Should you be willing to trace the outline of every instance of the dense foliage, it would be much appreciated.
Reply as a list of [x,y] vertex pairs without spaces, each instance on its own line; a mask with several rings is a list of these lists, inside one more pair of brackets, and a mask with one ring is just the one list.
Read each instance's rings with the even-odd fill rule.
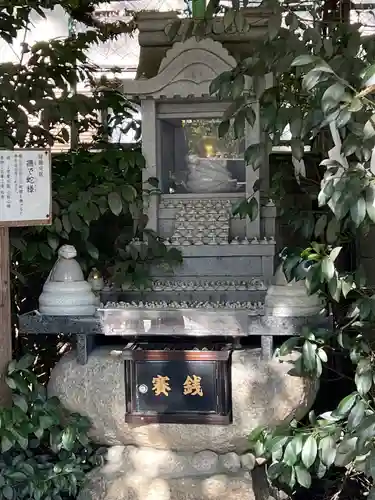
[[[318,293],[325,297],[328,309],[333,313],[334,331],[305,329],[300,338],[289,339],[280,349],[281,357],[294,349],[301,353],[291,370],[292,375],[319,378],[332,353],[339,352],[349,357],[355,368],[353,387],[348,383],[351,393],[341,401],[337,408],[317,417],[312,413],[308,424],[293,422],[274,429],[256,429],[249,438],[256,455],[268,459],[268,477],[290,493],[300,486],[310,488],[312,476],[324,477],[333,466],[346,468],[348,474],[362,472],[371,478],[375,475],[374,462],[375,408],[373,398],[374,371],[373,324],[375,317],[375,296],[366,283],[366,278],[360,268],[350,268],[342,257],[350,242],[367,233],[375,218],[375,179],[372,160],[375,143],[374,59],[375,47],[373,36],[363,37],[360,33],[360,26],[351,24],[339,9],[327,10],[324,2],[316,2],[309,18],[277,2],[273,2],[274,13],[268,23],[268,38],[249,47],[249,54],[233,71],[222,74],[211,84],[212,93],[232,101],[219,130],[223,134],[233,127],[238,137],[245,135],[246,123],[254,126],[255,116],[251,103],[256,95],[260,100],[262,140],[248,148],[245,155],[248,165],[257,170],[274,146],[281,144],[286,130],[290,132],[290,144],[293,156],[294,174],[301,190],[310,200],[310,211],[284,209],[282,215],[299,230],[307,243],[305,248],[285,250],[282,254],[287,279],[305,280],[309,294]],[[305,146],[310,146],[322,159],[312,177],[304,162]],[[231,11],[227,16],[227,24],[237,22],[242,13]],[[282,192],[283,172],[279,172],[273,193]],[[246,209],[251,218],[255,205],[248,200]]]
[[[289,372],[293,375],[319,378],[337,354],[354,365],[353,379],[348,378],[348,395],[333,410],[316,417],[312,411],[307,422],[288,422],[276,429],[256,429],[250,437],[250,445],[259,459],[266,460],[269,479],[291,494],[301,487],[310,488],[313,477],[324,478],[333,467],[345,467],[344,473],[338,475],[338,480],[342,485],[348,476],[364,473],[370,479],[374,477],[375,433],[373,324],[375,319],[375,295],[366,282],[366,276],[351,252],[357,240],[367,234],[375,220],[375,178],[374,171],[375,121],[375,101],[373,95],[375,87],[375,49],[374,36],[361,36],[361,24],[350,24],[350,2],[312,2],[303,9],[295,4],[272,0],[266,3],[270,10],[267,36],[249,44],[248,57],[239,61],[236,68],[221,75],[212,82],[211,93],[222,99],[231,101],[218,132],[224,136],[230,131],[241,139],[255,123],[254,100],[259,98],[261,138],[259,142],[248,147],[245,156],[248,166],[257,170],[262,167],[274,146],[290,144],[294,168],[279,171],[273,178],[271,196],[277,203],[282,220],[299,232],[301,248],[285,248],[281,255],[287,280],[304,280],[309,294],[321,294],[333,319],[333,330],[314,330],[307,328],[297,337],[287,340],[279,352],[281,359],[294,349],[301,353]],[[209,29],[212,13],[218,11],[220,2],[210,1],[205,19],[192,20],[184,36],[202,36]],[[223,20],[224,30],[248,31],[251,27],[239,9],[227,9]],[[256,199],[250,196],[236,211],[242,216],[256,217],[258,210]],[[290,203],[291,186],[301,204]],[[306,146],[310,148],[316,161],[307,162]],[[183,26],[177,22],[171,29],[172,36]],[[338,498],[342,488],[338,484],[333,498]],[[370,498],[375,498],[375,489],[370,491]]]
[[[124,133],[133,128],[140,139],[140,125],[135,116],[138,107],[122,96],[117,78],[109,80],[100,76],[88,56],[89,48],[134,31],[134,22],[101,22],[95,15],[94,8],[102,2],[86,0],[82,2],[43,0],[2,2],[0,9],[0,38],[14,48],[19,55],[18,61],[0,63],[0,82],[2,99],[0,105],[0,147],[11,149],[19,147],[56,147],[61,144],[67,152],[52,156],[53,222],[49,227],[14,228],[11,232],[14,312],[23,312],[36,307],[41,285],[52,265],[56,249],[64,242],[74,244],[78,248],[80,262],[87,272],[94,265],[110,279],[120,285],[131,283],[141,287],[147,286],[151,265],[161,263],[174,264],[180,261],[180,254],[175,250],[166,248],[157,235],[145,229],[147,224],[143,201],[158,192],[157,179],[151,179],[149,184],[142,184],[142,172],[144,161],[137,143],[130,145],[115,143],[111,139],[114,130]],[[69,36],[28,44],[28,33],[34,23],[53,13],[57,13],[70,24]]]
[[56,398],[47,398],[45,388],[39,382],[32,370],[35,358],[26,356],[17,361],[12,361],[9,366],[6,381],[12,391],[13,403],[10,408],[0,409],[0,440],[1,444],[0,465],[0,497],[6,500],[58,500],[76,497],[78,489],[84,480],[85,474],[97,464],[98,457],[89,443],[87,435],[90,423],[86,418],[76,414],[70,414],[64,410]]

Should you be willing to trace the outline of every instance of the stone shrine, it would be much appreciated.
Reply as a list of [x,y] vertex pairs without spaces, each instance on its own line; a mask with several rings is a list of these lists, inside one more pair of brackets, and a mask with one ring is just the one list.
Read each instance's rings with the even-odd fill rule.
[[[248,449],[248,434],[259,425],[273,425],[302,416],[311,408],[317,388],[311,381],[289,376],[289,363],[281,363],[273,357],[273,337],[297,334],[303,324],[325,322],[320,313],[321,305],[307,297],[298,284],[286,284],[278,271],[274,284],[266,294],[274,273],[276,212],[273,203],[265,197],[268,175],[267,156],[261,169],[262,187],[256,194],[252,188],[260,175],[244,165],[243,151],[260,140],[259,105],[255,97],[253,107],[257,119],[253,128],[247,127],[245,141],[217,137],[217,126],[228,104],[209,96],[209,85],[214,78],[237,65],[228,42],[225,48],[219,40],[190,38],[163,51],[155,42],[155,59],[161,59],[154,74],[124,83],[124,95],[140,99],[142,112],[143,150],[147,166],[143,174],[145,183],[151,177],[159,179],[161,194],[147,200],[149,227],[165,239],[166,244],[182,250],[183,262],[171,276],[155,269],[152,288],[141,295],[137,290],[129,290],[102,304],[91,319],[78,316],[64,318],[32,313],[21,318],[21,331],[32,333],[69,333],[77,335],[77,353],[66,354],[52,371],[48,393],[58,396],[68,409],[88,416],[92,421],[91,435],[98,443],[110,446],[105,465],[91,473],[86,488],[80,493],[80,500],[250,500],[269,498],[270,493],[263,472]],[[255,196],[261,208],[254,222],[233,217],[233,208],[239,201]],[[156,24],[155,32],[168,17],[149,12],[140,25],[141,57],[146,45],[148,54],[152,53],[152,41],[147,45],[142,27]],[[96,346],[96,340],[99,335],[117,342]]]

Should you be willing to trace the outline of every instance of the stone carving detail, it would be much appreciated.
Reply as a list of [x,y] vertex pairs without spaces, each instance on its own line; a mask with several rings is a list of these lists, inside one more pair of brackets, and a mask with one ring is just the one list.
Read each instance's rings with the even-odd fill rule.
[[265,302],[267,317],[271,316],[282,317],[305,317],[318,316],[324,307],[324,303],[320,297],[316,295],[308,295],[304,281],[291,281],[289,284],[286,279],[281,264],[275,273],[273,285],[269,287],[266,295]]
[[154,280],[152,288],[153,291],[215,291],[256,290],[265,291],[267,288],[262,280],[258,278],[253,278],[248,281],[239,281],[234,280],[230,281],[226,280],[212,281],[192,280],[188,281],[182,281]]
[[163,208],[176,208],[174,231],[172,237],[165,241],[165,245],[181,246],[222,245],[247,245],[270,244],[274,245],[276,243],[274,237],[259,239],[255,237],[251,240],[245,238],[241,240],[236,236],[230,243],[229,234],[230,220],[232,212],[232,204],[230,200],[224,199],[214,199],[210,200],[194,199],[180,200],[166,200]]
[[[181,200],[177,197],[174,194],[173,197],[165,197],[162,195],[160,199],[160,208],[165,209],[175,209],[180,204]],[[261,202],[262,207],[275,207],[274,203],[271,199],[267,200],[263,199],[262,204]],[[229,200],[232,206],[233,207],[238,204],[239,201],[244,198],[240,197],[232,198]]]
[[179,302],[175,301],[156,301],[148,302],[140,301],[124,302],[107,302],[105,305],[101,303],[101,309],[157,309],[218,309],[236,309],[247,310],[250,314],[259,315],[264,313],[264,305],[261,301],[255,302],[239,302],[241,301],[232,302],[228,301],[224,302],[196,301],[183,301]]
[[177,207],[174,232],[170,241],[171,244],[175,246],[184,245],[182,246],[211,244],[215,245],[228,244],[229,234],[229,224],[231,209],[231,204],[229,200],[218,199],[216,200],[201,200],[189,199],[191,200],[181,201]]
[[158,74],[154,77],[147,80],[136,80],[124,82],[123,90],[125,95],[159,98],[164,97],[168,98],[193,96],[198,97],[209,95],[209,87],[212,80],[220,74],[231,69],[236,66],[236,61],[220,43],[207,38],[198,41],[194,36],[185,41],[176,43],[167,53],[160,65]]

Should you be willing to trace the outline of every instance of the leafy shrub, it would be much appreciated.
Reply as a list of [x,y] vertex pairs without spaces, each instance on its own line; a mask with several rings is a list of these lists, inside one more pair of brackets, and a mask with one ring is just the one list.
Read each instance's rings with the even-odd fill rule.
[[32,356],[28,355],[9,364],[6,381],[13,394],[13,403],[11,408],[0,408],[0,436],[1,442],[0,465],[0,497],[7,500],[58,500],[75,498],[87,472],[96,464],[97,459],[93,447],[89,445],[87,434],[90,424],[88,419],[78,414],[70,414],[61,405],[57,398],[48,398],[45,387],[41,385],[31,369],[36,360]]

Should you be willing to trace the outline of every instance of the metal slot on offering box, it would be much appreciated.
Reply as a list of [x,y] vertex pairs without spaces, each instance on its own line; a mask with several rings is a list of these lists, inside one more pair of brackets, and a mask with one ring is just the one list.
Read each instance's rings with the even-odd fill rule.
[[229,336],[234,337],[248,335],[249,311],[244,310],[196,309],[150,309],[130,308],[120,309],[98,309],[98,316],[102,326],[103,334],[113,336],[117,335],[122,336],[162,335],[183,336]]
[[134,350],[128,352],[128,357],[125,361],[126,412],[125,421],[133,424],[159,423],[172,423],[224,425],[231,423],[230,352],[226,347],[215,346],[186,350],[181,346],[175,347],[168,343],[165,349],[152,349],[139,347]]

